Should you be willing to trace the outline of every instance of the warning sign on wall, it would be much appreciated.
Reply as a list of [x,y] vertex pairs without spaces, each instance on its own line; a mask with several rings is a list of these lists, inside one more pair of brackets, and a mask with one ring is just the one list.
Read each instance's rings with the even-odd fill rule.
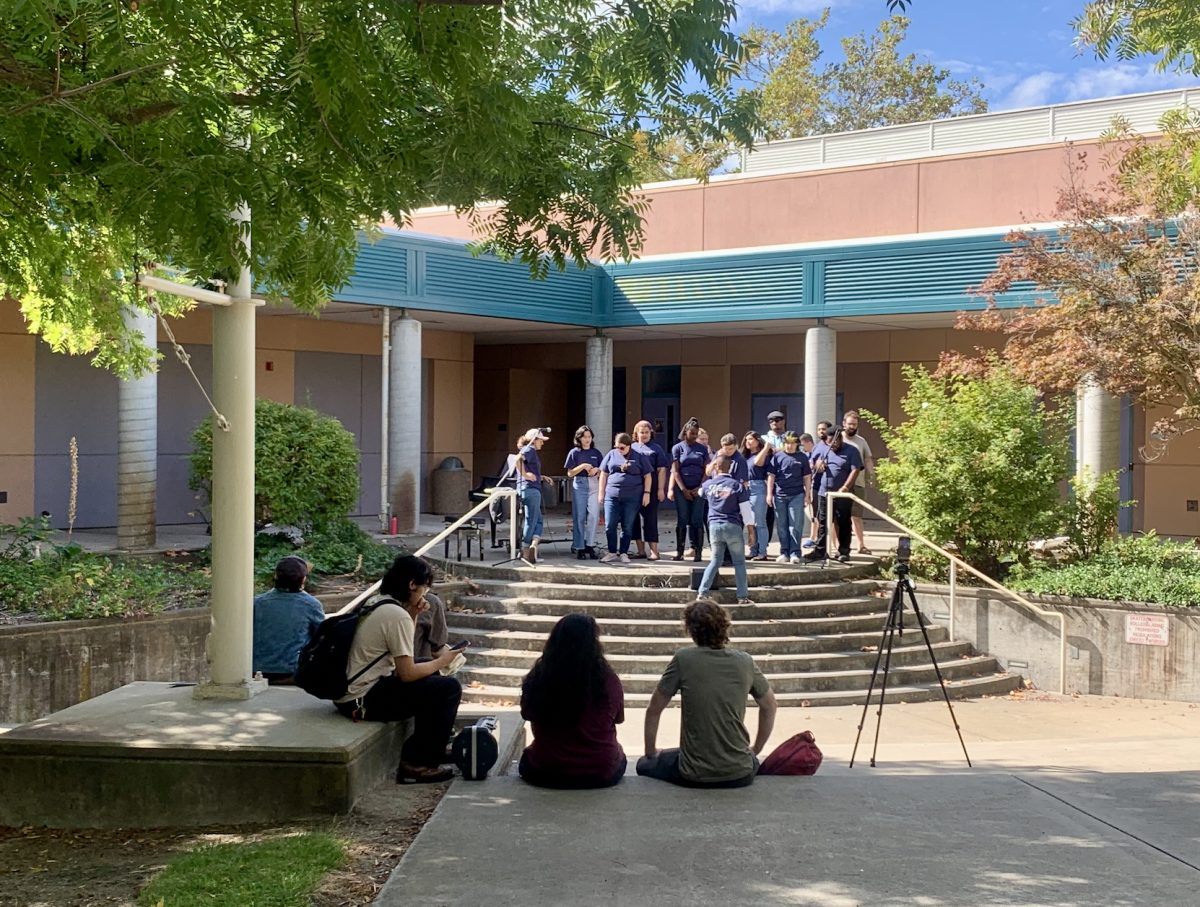
[[1169,621],[1167,616],[1163,615],[1141,614],[1127,614],[1125,626],[1125,641],[1132,644],[1160,646],[1169,646]]

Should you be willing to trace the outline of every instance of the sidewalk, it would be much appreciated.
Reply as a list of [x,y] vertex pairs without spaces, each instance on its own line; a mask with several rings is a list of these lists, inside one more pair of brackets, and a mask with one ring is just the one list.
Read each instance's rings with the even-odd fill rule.
[[[855,768],[846,766],[861,708],[796,709],[781,713],[771,747],[800,729],[812,728],[827,758],[813,778],[764,778],[742,791],[690,791],[631,776],[611,791],[559,792],[538,790],[512,778],[455,783],[376,901],[379,905],[429,904],[828,905],[1171,905],[1195,904],[1200,875],[1200,708],[1190,704],[1040,696],[955,703],[955,707],[975,768],[967,769],[944,703],[886,706],[877,769],[868,768],[875,713],[871,713]],[[642,711],[630,711],[620,737],[631,758],[641,753]],[[678,737],[678,710],[665,713],[658,744],[672,745]]]

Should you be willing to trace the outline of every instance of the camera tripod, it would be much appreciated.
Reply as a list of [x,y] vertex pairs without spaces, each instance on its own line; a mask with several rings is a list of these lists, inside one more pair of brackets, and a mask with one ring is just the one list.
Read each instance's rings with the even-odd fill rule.
[[879,695],[875,736],[869,766],[875,767],[883,709],[886,699],[888,676],[895,639],[904,632],[904,617],[905,595],[916,619],[948,709],[968,766],[972,764],[949,698],[945,682],[939,667],[908,575],[909,565],[900,561],[895,568],[897,577],[863,708],[849,765],[853,768],[857,751],[882,662],[882,677]]

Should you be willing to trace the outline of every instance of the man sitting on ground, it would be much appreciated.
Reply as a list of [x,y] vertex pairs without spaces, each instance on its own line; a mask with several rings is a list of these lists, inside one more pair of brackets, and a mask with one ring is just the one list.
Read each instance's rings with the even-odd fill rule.
[[291,684],[297,665],[299,652],[308,641],[311,633],[326,617],[319,601],[304,590],[310,569],[308,562],[299,556],[290,555],[281,559],[275,568],[273,589],[256,596],[253,603],[253,671],[259,672],[272,684]]
[[[745,787],[752,783],[759,767],[757,756],[765,746],[773,728],[777,707],[775,698],[767,680],[746,652],[727,648],[731,617],[722,607],[711,601],[695,601],[685,609],[684,624],[696,647],[678,650],[660,680],[648,706],[645,722],[645,754],[637,763],[637,774],[689,787],[712,788]],[[657,750],[656,742],[660,716],[676,692],[682,693],[682,720],[679,749]],[[753,748],[744,721],[748,694],[753,695],[759,707],[758,729]]]

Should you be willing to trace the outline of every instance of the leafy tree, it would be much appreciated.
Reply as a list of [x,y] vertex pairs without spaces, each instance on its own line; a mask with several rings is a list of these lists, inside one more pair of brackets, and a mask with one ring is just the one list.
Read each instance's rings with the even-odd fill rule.
[[734,0],[506,0],[503,7],[456,0],[363,3],[352,0],[31,0],[7,4],[0,22],[0,294],[16,296],[30,325],[58,350],[94,354],[97,364],[141,371],[152,356],[121,325],[120,308],[141,302],[127,277],[148,262],[168,263],[198,282],[235,271],[238,229],[226,215],[243,201],[253,210],[252,268],[259,289],[309,311],[321,306],[350,276],[361,229],[435,202],[467,211],[481,199],[504,199],[503,208],[477,218],[483,248],[521,259],[537,273],[597,254],[606,258],[629,257],[643,239],[633,136],[649,124],[699,147],[712,138],[748,144],[759,129],[754,95],[737,95],[730,83],[746,53],[730,26]]
[[901,405],[907,420],[895,428],[875,413],[864,416],[880,431],[891,453],[878,464],[877,477],[897,519],[940,544],[951,543],[966,562],[991,576],[999,577],[1008,563],[1025,558],[1029,541],[1056,533],[1063,517],[1058,484],[1068,473],[1065,419],[1049,410],[1035,391],[997,361],[985,377],[936,376],[919,367],[905,366],[904,375],[911,386]]
[[952,78],[950,71],[918,58],[915,54],[900,55],[900,45],[905,38],[910,19],[897,15],[880,23],[877,31],[842,38],[843,60],[820,67],[820,32],[828,23],[828,10],[816,19],[795,19],[782,33],[756,27],[747,30],[746,39],[756,48],[747,64],[747,74],[756,82],[763,99],[762,111],[769,137],[799,136],[870,128],[942,118],[987,110],[978,81],[962,82]]
[[1176,67],[1200,76],[1200,10],[1194,0],[1092,0],[1074,23],[1082,42],[1092,46],[1102,60],[1114,53],[1120,59],[1130,59],[1143,54],[1160,55],[1159,68]]

